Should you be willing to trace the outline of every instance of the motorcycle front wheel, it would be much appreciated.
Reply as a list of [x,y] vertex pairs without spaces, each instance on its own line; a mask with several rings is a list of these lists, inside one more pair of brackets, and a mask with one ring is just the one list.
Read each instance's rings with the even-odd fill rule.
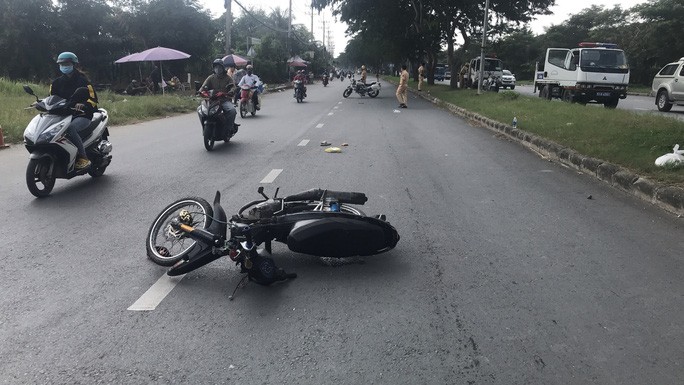
[[205,199],[197,197],[187,197],[179,200],[169,205],[156,217],[147,234],[146,243],[147,256],[155,263],[162,266],[171,266],[183,258],[195,245],[196,241],[189,237],[183,232],[172,227],[171,220],[178,219],[182,223],[194,227],[206,228],[211,224],[213,213],[212,207]]
[[247,111],[245,103],[242,100],[240,103],[240,114],[241,118],[245,118],[247,115]]
[[204,136],[204,145],[207,151],[211,151],[213,149],[215,141],[214,139],[207,136]]
[[352,92],[352,90],[350,89],[345,89],[345,91],[343,93],[343,97],[346,98],[350,96]]
[[35,197],[44,197],[50,194],[55,184],[56,178],[53,171],[54,164],[51,158],[43,158],[39,159],[31,159],[27,167],[26,174],[26,182],[29,190]]

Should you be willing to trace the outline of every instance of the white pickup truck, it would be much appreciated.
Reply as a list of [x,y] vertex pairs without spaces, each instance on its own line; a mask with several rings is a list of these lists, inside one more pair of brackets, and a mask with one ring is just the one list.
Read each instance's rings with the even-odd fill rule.
[[585,43],[579,43],[579,48],[570,49],[564,48],[551,48],[547,49],[545,61],[542,68],[537,68],[534,85],[535,89],[540,91],[539,96],[546,99],[559,98],[564,101],[582,103],[599,103],[608,108],[616,108],[619,100],[626,98],[630,72],[626,56],[623,50],[617,48],[617,45],[609,43]]
[[676,62],[670,63],[663,67],[654,77],[652,85],[652,93],[656,96],[655,103],[659,111],[669,112],[673,105],[684,105],[684,56]]

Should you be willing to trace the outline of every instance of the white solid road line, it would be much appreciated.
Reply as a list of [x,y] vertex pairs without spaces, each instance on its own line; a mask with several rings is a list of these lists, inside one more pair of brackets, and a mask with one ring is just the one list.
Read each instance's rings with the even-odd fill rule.
[[309,142],[311,140],[305,139],[301,141],[298,145],[299,146],[306,146]]
[[283,170],[284,169],[274,169],[259,183],[272,183]]
[[127,309],[131,311],[150,311],[155,309],[159,304],[182,279],[186,275],[183,275],[172,277],[165,274],[159,278],[155,284],[151,287],[133,304]]

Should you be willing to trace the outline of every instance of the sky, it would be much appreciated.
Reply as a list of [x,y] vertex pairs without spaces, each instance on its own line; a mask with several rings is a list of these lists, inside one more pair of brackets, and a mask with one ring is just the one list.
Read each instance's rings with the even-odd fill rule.
[[[549,9],[555,14],[546,16],[540,16],[529,25],[534,34],[543,34],[546,27],[559,24],[568,19],[570,15],[576,14],[595,4],[607,8],[611,8],[615,5],[620,5],[624,9],[629,9],[635,5],[647,2],[647,0],[556,0],[556,5]],[[254,7],[264,9],[267,13],[279,6],[283,10],[288,9],[291,1],[293,23],[305,25],[307,29],[311,30],[311,13],[310,0],[239,0],[242,5],[247,8]],[[334,46],[333,53],[335,57],[343,51],[349,39],[345,36],[346,24],[340,22],[336,22],[330,11],[326,10],[320,14],[314,12],[313,22],[314,36],[316,40],[323,41],[323,26],[325,21],[327,33],[332,36]],[[199,0],[200,4],[211,12],[214,17],[222,15],[224,11],[224,0]],[[242,14],[241,8],[233,1],[232,6],[232,12],[235,17]]]

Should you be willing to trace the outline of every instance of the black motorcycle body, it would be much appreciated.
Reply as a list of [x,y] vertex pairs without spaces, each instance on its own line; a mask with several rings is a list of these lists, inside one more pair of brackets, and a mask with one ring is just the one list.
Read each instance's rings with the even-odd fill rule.
[[202,128],[204,144],[207,151],[211,151],[216,141],[222,140],[227,143],[238,131],[238,124],[233,124],[231,128],[225,113],[222,107],[222,102],[226,100],[230,100],[231,96],[223,91],[216,92],[213,90],[204,90],[199,94],[204,98],[197,110],[198,115]]
[[[74,116],[78,116],[79,111],[74,109],[69,101],[55,95],[49,96],[42,100],[38,98],[30,87],[25,85],[23,90],[36,98],[36,102],[30,107],[38,110],[39,114],[35,116],[27,126],[24,132],[24,144],[31,157],[26,172],[26,182],[29,190],[35,197],[43,197],[50,194],[54,186],[56,179],[70,179],[77,176],[88,174],[93,177],[101,177],[113,159],[110,153],[113,145],[107,140],[109,135],[108,126],[108,112],[101,108],[94,112],[90,125],[79,133],[88,157],[91,161],[91,166],[84,169],[76,169],[75,164],[78,153],[77,147],[67,138],[67,130]],[[82,88],[78,90],[87,92],[86,88]]]
[[325,88],[328,85],[329,81],[328,75],[326,73],[323,77],[322,82]]
[[381,87],[379,82],[374,82],[367,84],[357,81],[351,77],[349,86],[343,91],[343,97],[346,98],[350,96],[354,91],[362,97],[367,95],[372,98],[374,98],[378,96]]
[[151,225],[146,242],[147,254],[155,263],[165,266],[172,266],[166,274],[173,276],[188,273],[227,254],[251,280],[266,285],[295,276],[277,268],[273,260],[256,252],[259,246],[264,244],[264,250],[271,253],[271,242],[276,241],[287,245],[289,249],[295,252],[316,256],[337,258],[374,255],[388,251],[395,247],[400,238],[395,228],[387,222],[384,215],[372,217],[367,216],[351,205],[365,203],[367,199],[364,193],[342,192],[314,189],[283,198],[267,198],[261,187],[259,191],[265,199],[250,202],[229,220],[220,204],[220,192],[216,193],[213,205],[200,198],[185,198],[168,205]]

